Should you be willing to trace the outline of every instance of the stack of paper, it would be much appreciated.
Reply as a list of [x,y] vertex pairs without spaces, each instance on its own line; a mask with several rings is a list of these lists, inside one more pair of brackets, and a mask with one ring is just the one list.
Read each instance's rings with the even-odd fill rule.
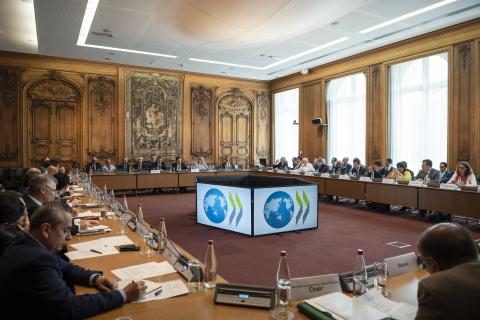
[[348,320],[361,319],[377,320],[391,317],[398,320],[407,320],[414,319],[417,311],[417,307],[409,305],[405,303],[399,303],[386,299],[379,291],[372,289],[360,297],[353,299],[340,292],[336,292],[304,301],[313,307],[323,312],[331,314],[334,319],[344,319]]
[[[147,286],[146,293],[137,300],[133,303],[139,303],[170,298],[172,297],[189,293],[188,287],[184,284],[182,280],[179,279],[177,280],[162,282],[155,282],[148,280],[143,280]],[[122,289],[126,287],[131,282],[131,278],[127,280],[122,280],[118,282],[118,287]]]
[[78,243],[70,245],[78,251],[71,251],[66,253],[66,256],[71,260],[75,260],[88,258],[99,257],[107,255],[117,254],[120,252],[114,247],[116,246],[128,244],[134,244],[128,237],[124,236],[116,236],[114,237],[108,237],[95,240]]
[[156,262],[151,262],[143,264],[135,265],[129,267],[118,269],[112,270],[112,273],[116,276],[121,280],[139,280],[167,274],[176,272],[175,269],[167,262],[165,261],[160,263]]

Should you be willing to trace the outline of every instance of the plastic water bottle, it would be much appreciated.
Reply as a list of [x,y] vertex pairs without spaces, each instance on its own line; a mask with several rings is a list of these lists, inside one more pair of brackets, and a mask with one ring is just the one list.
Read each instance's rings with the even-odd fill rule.
[[279,263],[277,273],[277,300],[280,307],[286,308],[289,304],[290,290],[291,289],[290,284],[291,279],[288,265],[287,260],[287,252],[281,250]]
[[364,257],[364,253],[362,249],[358,249],[356,258],[353,270],[353,297],[357,297],[365,293],[367,286],[367,274]]
[[143,224],[144,220],[143,213],[140,203],[137,207],[137,220],[138,222],[142,222]]
[[216,256],[214,250],[214,241],[212,240],[208,240],[208,244],[206,253],[204,263],[205,270],[204,275],[205,288],[209,289],[214,288],[215,288],[216,284],[217,270],[217,263]]
[[163,253],[165,249],[166,245],[166,242],[168,238],[167,233],[166,227],[165,220],[164,218],[160,218],[159,230],[158,239],[158,251],[159,253]]
[[123,209],[122,207],[123,212],[128,212],[128,205],[126,195],[123,195]]

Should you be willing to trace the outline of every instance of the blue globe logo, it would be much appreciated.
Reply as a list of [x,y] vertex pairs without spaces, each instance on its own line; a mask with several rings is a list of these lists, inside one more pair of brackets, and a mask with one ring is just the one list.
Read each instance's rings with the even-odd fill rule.
[[219,190],[215,188],[212,188],[205,194],[203,204],[205,213],[209,220],[217,224],[222,222],[226,217],[228,208],[226,199],[223,193]]
[[264,216],[267,223],[273,228],[277,229],[282,228],[288,224],[291,220],[293,216],[294,212],[294,204],[292,198],[285,192],[281,191],[277,191],[270,195],[267,199],[264,206]]

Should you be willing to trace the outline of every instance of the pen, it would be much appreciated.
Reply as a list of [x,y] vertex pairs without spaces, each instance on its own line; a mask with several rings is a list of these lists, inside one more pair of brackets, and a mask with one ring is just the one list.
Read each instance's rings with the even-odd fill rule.
[[162,289],[162,286],[159,286],[149,291],[142,295],[144,295],[144,296],[155,291],[159,289]]
[[103,253],[94,249],[90,249],[90,251],[98,254],[103,254]]
[[155,296],[159,296],[163,291],[161,288],[159,291],[155,292]]

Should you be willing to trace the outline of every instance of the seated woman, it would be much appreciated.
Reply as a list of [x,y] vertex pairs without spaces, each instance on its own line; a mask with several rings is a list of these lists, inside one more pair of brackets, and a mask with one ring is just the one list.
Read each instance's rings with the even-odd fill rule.
[[456,170],[452,177],[448,182],[448,183],[460,185],[473,186],[477,186],[476,178],[468,162],[464,161],[460,161],[457,165]]
[[387,179],[392,179],[396,180],[409,181],[413,178],[409,170],[407,170],[407,166],[405,162],[403,161],[402,161],[397,163],[397,168],[392,171],[387,177]]

